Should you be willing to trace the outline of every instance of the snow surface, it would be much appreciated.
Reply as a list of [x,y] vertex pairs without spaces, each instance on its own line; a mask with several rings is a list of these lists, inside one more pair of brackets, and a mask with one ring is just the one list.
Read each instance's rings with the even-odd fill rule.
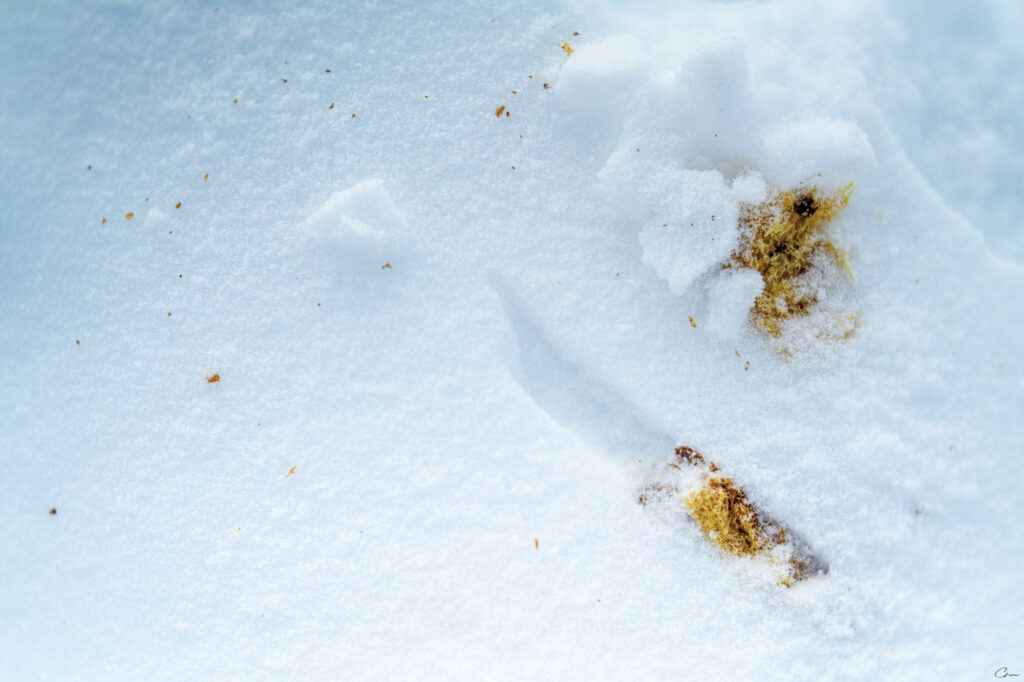
[[[0,165],[0,679],[977,679],[1024,669],[1024,517],[1022,505],[1024,274],[1021,10],[1017,3],[672,3],[536,2],[516,3],[298,3],[64,2],[6,3],[1,24]],[[762,284],[754,273],[720,270],[735,245],[739,204],[800,184],[832,190],[851,182],[853,199],[829,229],[857,278],[819,276],[820,311],[786,330],[784,352],[745,317]],[[640,507],[637,493],[682,443],[706,454],[828,563],[828,574],[783,589],[753,561],[723,558],[685,516]],[[848,341],[823,340],[819,325],[852,309],[857,323]]]

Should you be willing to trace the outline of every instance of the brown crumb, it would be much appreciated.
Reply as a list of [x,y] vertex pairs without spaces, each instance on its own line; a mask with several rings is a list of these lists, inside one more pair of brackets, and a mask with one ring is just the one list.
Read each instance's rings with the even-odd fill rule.
[[283,78],[279,79],[284,83],[287,83],[287,79]]
[[239,100],[236,97],[233,101],[234,104],[237,104]]
[[535,549],[538,549],[539,551],[539,539],[537,538],[535,538]]
[[171,230],[170,229],[169,234],[173,234],[173,230]]
[[333,109],[335,104],[336,103],[332,102],[329,107],[329,109]]
[[208,180],[209,174],[204,174],[204,182],[205,184]]
[[575,50],[565,41],[561,41],[559,47],[565,52],[567,56],[571,55]]
[[746,370],[744,371],[749,371],[750,366],[750,362],[748,361],[746,361],[744,369]]
[[149,200],[149,197],[147,197],[143,200],[146,202],[150,201]]
[[215,373],[206,377],[206,381],[209,383],[219,383],[220,379],[220,375]]
[[510,111],[505,111],[505,114],[506,118],[510,116]]
[[171,317],[173,313],[169,312],[167,314],[168,317]]
[[87,166],[87,170],[91,171],[93,166],[89,165]]
[[735,349],[734,351],[737,358],[740,358],[741,356],[738,350],[739,349]]
[[103,219],[102,217],[101,224],[105,224],[106,222],[106,218],[104,217]]
[[80,345],[80,340],[76,339],[76,342],[75,340],[76,345]]
[[293,466],[285,476],[286,478],[294,474],[295,474],[297,466]]
[[125,215],[125,219],[127,220],[131,220],[134,216],[134,213],[132,212],[127,212]]
[[694,320],[692,316],[689,316],[689,322],[691,327],[696,329],[698,325],[697,324]]
[[325,69],[326,74],[327,73],[331,73],[331,69]]
[[179,273],[179,279],[182,278],[182,274]]
[[549,85],[548,83],[544,83],[543,86],[544,89],[549,89]]
[[181,205],[181,203],[180,201],[176,203],[175,207],[176,209],[180,209]]
[[500,105],[495,111],[495,115],[496,117],[500,117],[505,110],[505,105]]
[[57,514],[57,510],[56,508],[52,508],[49,510],[49,514],[51,515],[55,515]]
[[381,269],[393,269],[390,263],[391,262],[386,262],[385,264],[381,266]]
[[511,94],[517,94],[517,91],[515,90],[510,91],[513,93]]
[[675,450],[676,461],[681,464],[686,464],[692,466],[704,465],[705,461],[704,458],[695,450],[686,446],[678,446]]
[[574,31],[573,34],[573,36],[579,36],[580,34],[578,31]]
[[354,119],[356,116],[355,112],[350,115],[352,116],[350,117]]

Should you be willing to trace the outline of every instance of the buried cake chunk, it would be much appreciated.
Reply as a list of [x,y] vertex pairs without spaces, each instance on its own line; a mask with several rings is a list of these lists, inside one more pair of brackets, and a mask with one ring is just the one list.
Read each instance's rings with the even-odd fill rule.
[[787,585],[827,571],[825,564],[811,553],[805,544],[753,504],[742,489],[729,478],[719,474],[720,468],[691,448],[683,446],[676,449],[674,459],[666,464],[677,473],[671,482],[658,482],[647,485],[639,498],[640,504],[681,502],[706,538],[726,555],[737,557],[765,558],[776,574],[780,584]]

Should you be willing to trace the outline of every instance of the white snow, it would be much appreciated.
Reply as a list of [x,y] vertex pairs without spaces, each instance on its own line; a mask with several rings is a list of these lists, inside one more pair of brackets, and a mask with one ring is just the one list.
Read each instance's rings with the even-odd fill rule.
[[[9,8],[0,27],[0,148],[0,679],[986,679],[1002,666],[1024,675],[1020,643],[1024,596],[1022,303],[1020,7],[993,0],[962,9],[921,3],[694,2],[344,3],[186,5],[154,2],[26,3]],[[756,329],[746,313],[763,286],[757,272],[720,268],[736,247],[740,206],[801,185],[833,190],[854,183],[850,204],[828,228],[857,279],[827,268],[810,281],[822,303],[775,340]],[[785,589],[760,563],[721,556],[683,512],[637,505],[642,486],[663,476],[674,445],[698,448],[827,563],[829,572]]]

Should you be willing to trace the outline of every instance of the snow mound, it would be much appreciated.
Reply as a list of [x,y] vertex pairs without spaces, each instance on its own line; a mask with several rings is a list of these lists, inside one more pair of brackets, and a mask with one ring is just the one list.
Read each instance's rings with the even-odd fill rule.
[[305,221],[309,230],[342,271],[350,273],[364,274],[368,271],[390,265],[402,251],[400,247],[408,241],[410,229],[404,213],[393,203],[382,179],[370,179],[335,193]]

